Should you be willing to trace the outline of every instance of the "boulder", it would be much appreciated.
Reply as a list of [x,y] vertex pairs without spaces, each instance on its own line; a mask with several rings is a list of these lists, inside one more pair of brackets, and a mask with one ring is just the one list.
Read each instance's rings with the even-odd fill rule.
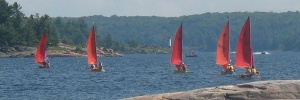
[[205,88],[188,91],[171,93],[167,93],[151,95],[141,96],[129,98],[125,98],[124,100],[202,100],[207,99],[228,100],[249,100],[276,99],[300,99],[300,80],[272,80],[270,81],[260,81],[241,84],[233,85],[221,86]]

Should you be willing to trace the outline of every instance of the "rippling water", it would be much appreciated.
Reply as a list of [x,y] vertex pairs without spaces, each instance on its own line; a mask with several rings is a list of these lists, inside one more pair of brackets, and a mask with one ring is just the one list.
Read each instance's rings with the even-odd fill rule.
[[[238,76],[234,76],[218,75],[222,69],[220,66],[215,65],[215,52],[200,52],[197,57],[188,58],[184,57],[184,61],[188,66],[190,72],[181,74],[172,73],[175,68],[170,65],[170,54],[132,54],[124,55],[124,57],[112,57],[100,58],[107,71],[103,73],[97,72],[89,72],[89,68],[85,57],[50,57],[52,68],[44,69],[39,69],[33,58],[0,58],[0,95],[0,99],[54,99],[118,99],[141,95],[152,94],[181,91],[196,89],[204,87],[208,87],[222,85],[226,85],[266,80],[276,80],[281,79],[285,80],[290,79],[300,79],[300,52],[271,52],[271,54],[265,55],[254,55],[256,68],[261,72],[261,77],[246,80],[238,79]],[[242,69],[237,69],[237,74],[241,74],[245,71]],[[234,58],[234,54],[230,55]]]

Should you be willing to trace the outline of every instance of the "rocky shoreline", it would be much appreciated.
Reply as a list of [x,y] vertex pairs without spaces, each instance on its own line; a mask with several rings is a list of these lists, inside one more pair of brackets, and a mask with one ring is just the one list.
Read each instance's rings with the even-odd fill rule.
[[[86,57],[87,55],[85,51],[86,51],[86,48],[82,48],[82,50],[76,50],[76,47],[74,47],[62,44],[58,44],[60,45],[57,47],[61,48],[59,50],[55,49],[48,49],[48,56],[51,57]],[[30,47],[18,46],[16,47],[12,47],[8,48],[7,52],[0,52],[0,58],[9,58],[26,57],[33,57],[35,56],[36,48],[34,47]],[[98,56],[105,57],[122,57],[123,55],[117,52],[115,52],[111,49],[108,49],[104,50],[104,48],[98,48],[97,51]]]
[[209,100],[213,99],[218,100],[255,100],[276,99],[300,99],[300,80],[271,80],[269,81],[260,81],[241,84],[233,85],[221,86],[205,88],[188,91],[179,92],[171,93],[156,94],[152,95],[140,96],[129,98],[122,99],[125,100],[205,100],[209,99]]

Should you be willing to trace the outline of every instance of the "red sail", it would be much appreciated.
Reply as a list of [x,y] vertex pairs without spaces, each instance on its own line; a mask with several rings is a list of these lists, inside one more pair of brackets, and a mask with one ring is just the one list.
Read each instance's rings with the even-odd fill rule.
[[90,31],[87,43],[87,48],[88,60],[88,64],[96,64],[96,66],[98,62],[97,61],[96,45],[95,36],[95,30],[94,25]]
[[181,24],[176,33],[176,34],[173,46],[171,61],[171,64],[176,65],[181,65],[183,63],[182,58],[182,24]]
[[226,67],[229,63],[229,20],[223,29],[220,36],[217,47],[216,56],[216,64],[221,65],[221,66],[226,65]]
[[253,66],[254,66],[253,55],[251,41],[250,23],[250,18],[248,17],[241,31],[239,36],[238,41],[236,52],[236,66],[242,68]]
[[35,62],[37,62],[39,64],[43,65],[44,61],[45,63],[46,53],[46,49],[47,37],[47,33],[45,32],[42,37],[39,43],[36,51]]

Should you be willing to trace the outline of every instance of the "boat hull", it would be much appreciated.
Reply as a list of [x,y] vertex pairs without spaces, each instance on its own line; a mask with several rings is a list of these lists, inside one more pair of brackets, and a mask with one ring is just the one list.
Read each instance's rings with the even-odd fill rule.
[[221,71],[222,76],[223,75],[234,74],[234,71],[229,71],[227,72]]
[[105,70],[103,69],[98,68],[96,69],[92,69],[89,71],[94,72],[105,72]]
[[244,74],[242,74],[238,77],[241,78],[251,78],[252,76],[256,76],[254,77],[259,78],[259,72],[255,73],[257,74],[246,74],[248,75]]
[[251,78],[253,74],[242,74],[238,77],[241,78]]
[[48,66],[39,66],[39,68],[51,68]]
[[50,68],[50,64],[46,64],[46,66],[39,66],[39,68]]
[[184,73],[188,72],[188,70],[174,70],[174,73]]
[[197,55],[188,55],[185,57],[197,57]]

